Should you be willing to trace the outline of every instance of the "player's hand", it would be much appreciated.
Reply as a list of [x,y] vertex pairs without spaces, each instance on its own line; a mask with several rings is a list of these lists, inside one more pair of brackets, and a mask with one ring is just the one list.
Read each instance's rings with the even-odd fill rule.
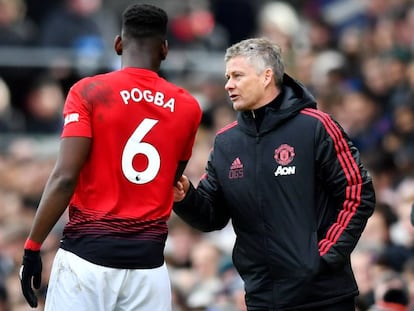
[[174,202],[178,202],[182,201],[185,197],[187,192],[188,192],[189,186],[189,181],[187,177],[183,175],[180,178],[174,187]]
[[22,264],[19,275],[21,284],[21,288],[24,296],[28,303],[32,308],[36,308],[38,304],[38,300],[34,291],[32,288],[39,289],[41,285],[42,263],[40,251],[36,251],[25,249],[24,252]]

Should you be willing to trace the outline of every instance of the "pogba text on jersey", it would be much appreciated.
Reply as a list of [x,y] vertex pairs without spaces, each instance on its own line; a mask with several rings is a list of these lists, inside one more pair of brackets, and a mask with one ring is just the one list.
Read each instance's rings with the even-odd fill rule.
[[129,90],[121,90],[120,95],[125,105],[132,103],[131,102],[135,103],[139,103],[143,101],[149,103],[151,103],[155,105],[166,109],[170,109],[171,112],[174,112],[175,98],[166,98],[163,92],[158,91],[146,90],[142,90],[136,87]]

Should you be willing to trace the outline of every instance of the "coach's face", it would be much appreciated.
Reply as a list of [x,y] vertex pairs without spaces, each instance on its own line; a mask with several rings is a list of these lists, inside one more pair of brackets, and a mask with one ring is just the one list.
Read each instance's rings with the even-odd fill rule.
[[237,56],[227,61],[226,66],[226,71],[225,75],[227,80],[225,87],[233,104],[233,108],[238,111],[253,110],[262,106],[267,103],[263,101],[268,78],[265,70],[259,74],[257,70],[245,57]]

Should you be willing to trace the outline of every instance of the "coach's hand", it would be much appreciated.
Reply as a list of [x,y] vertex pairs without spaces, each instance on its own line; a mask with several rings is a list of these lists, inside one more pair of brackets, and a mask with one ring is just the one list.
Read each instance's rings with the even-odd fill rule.
[[176,203],[182,201],[185,197],[189,189],[190,185],[190,183],[188,177],[184,175],[182,175],[175,185],[174,188],[174,203]]
[[42,263],[40,251],[36,251],[25,249],[24,252],[22,264],[19,275],[20,276],[21,288],[24,296],[27,301],[32,308],[36,308],[38,304],[38,300],[34,292],[33,288],[39,289],[41,285]]

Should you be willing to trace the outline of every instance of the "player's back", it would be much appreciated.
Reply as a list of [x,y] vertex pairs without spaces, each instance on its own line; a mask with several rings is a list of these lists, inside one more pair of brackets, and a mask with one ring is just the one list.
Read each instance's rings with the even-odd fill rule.
[[70,221],[65,230],[75,235],[84,228],[89,227],[85,232],[96,232],[115,226],[121,231],[133,233],[136,223],[138,232],[148,224],[159,221],[164,223],[170,215],[173,197],[172,189],[178,162],[189,159],[194,139],[201,117],[201,111],[197,102],[189,93],[159,77],[155,72],[136,68],[126,68],[122,70],[83,79],[73,86],[66,101],[64,110],[65,124],[62,137],[79,136],[91,137],[92,143],[89,159],[83,166],[75,192],[70,204]]
[[[199,106],[192,96],[185,91],[164,80],[152,71],[133,68],[126,69],[82,80],[74,89],[81,99],[90,119],[92,146],[90,161],[86,164],[81,174],[81,181],[75,195],[81,200],[80,204],[107,212],[111,210],[120,215],[143,216],[150,212],[153,217],[165,213],[165,209],[170,206],[170,192],[178,161],[189,159],[195,131],[197,128],[200,116]],[[65,119],[69,120],[65,127],[70,127],[71,112],[65,107]],[[84,184],[90,189],[94,184],[93,193],[85,194]],[[70,135],[70,130],[65,129],[63,136]],[[100,202],[101,206],[91,206]]]

